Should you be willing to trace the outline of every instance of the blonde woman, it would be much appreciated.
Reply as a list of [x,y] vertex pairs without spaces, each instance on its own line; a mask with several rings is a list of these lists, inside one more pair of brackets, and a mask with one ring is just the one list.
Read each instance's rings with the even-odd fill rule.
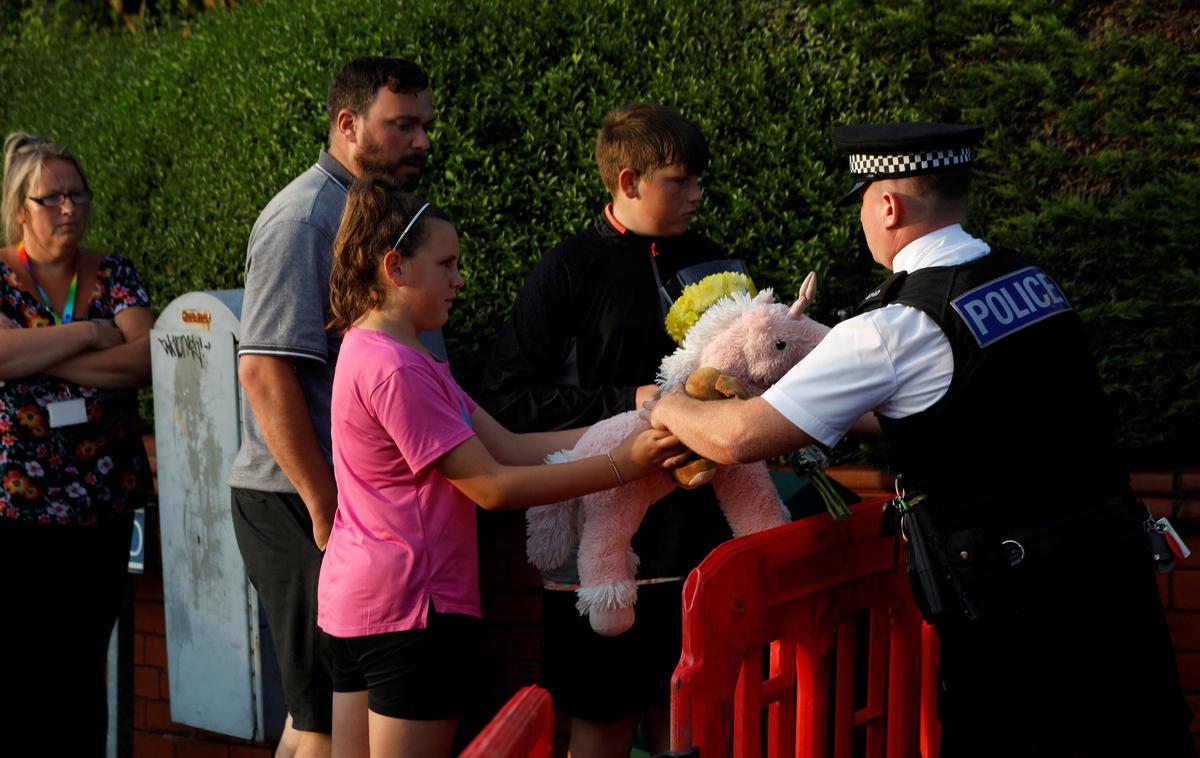
[[136,389],[150,383],[149,331],[154,319],[142,280],[128,259],[83,248],[81,241],[88,228],[92,194],[78,160],[67,149],[44,138],[16,132],[5,140],[2,215],[6,243],[0,250],[0,575],[4,584],[6,668],[4,679],[6,735],[52,735],[58,755],[104,755],[106,726],[105,663],[108,639],[119,608],[128,557],[132,512],[145,503],[151,475],[138,428]]

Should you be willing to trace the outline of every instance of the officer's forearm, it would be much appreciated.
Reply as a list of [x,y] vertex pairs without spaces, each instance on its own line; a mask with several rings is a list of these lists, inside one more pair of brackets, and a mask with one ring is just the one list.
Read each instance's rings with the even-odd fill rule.
[[702,401],[691,399],[679,393],[670,393],[662,397],[654,407],[652,421],[656,427],[669,429],[689,448],[698,454],[719,464],[747,463],[767,459],[813,443],[813,439],[791,423],[761,398]]

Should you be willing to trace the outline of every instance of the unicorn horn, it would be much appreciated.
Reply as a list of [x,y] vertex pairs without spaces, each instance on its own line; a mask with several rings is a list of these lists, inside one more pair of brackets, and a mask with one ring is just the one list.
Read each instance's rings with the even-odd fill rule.
[[812,302],[815,298],[816,292],[816,276],[815,272],[810,271],[801,286],[799,291],[798,298],[789,310],[789,315],[793,318],[798,318],[803,312]]

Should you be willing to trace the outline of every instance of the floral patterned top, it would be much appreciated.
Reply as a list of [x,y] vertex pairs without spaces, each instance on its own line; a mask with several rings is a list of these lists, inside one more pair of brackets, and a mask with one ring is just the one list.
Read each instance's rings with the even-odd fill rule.
[[[143,506],[151,485],[150,469],[139,431],[136,391],[103,389],[80,386],[41,373],[4,382],[0,389],[0,517],[27,522],[61,525],[89,525]],[[87,319],[112,319],[126,307],[149,307],[149,298],[139,274],[127,258],[110,254],[102,259],[87,310]],[[0,312],[23,328],[40,328],[54,325],[54,317],[37,295],[19,288],[15,271],[0,261]],[[84,398],[88,422],[51,429],[46,404],[78,397]]]

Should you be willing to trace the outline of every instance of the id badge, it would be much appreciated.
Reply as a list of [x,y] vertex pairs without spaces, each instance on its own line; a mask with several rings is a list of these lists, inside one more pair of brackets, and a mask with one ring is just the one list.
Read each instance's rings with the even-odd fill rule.
[[49,403],[46,406],[49,413],[50,428],[55,428],[80,424],[88,422],[85,400],[81,398],[71,398],[71,399]]

